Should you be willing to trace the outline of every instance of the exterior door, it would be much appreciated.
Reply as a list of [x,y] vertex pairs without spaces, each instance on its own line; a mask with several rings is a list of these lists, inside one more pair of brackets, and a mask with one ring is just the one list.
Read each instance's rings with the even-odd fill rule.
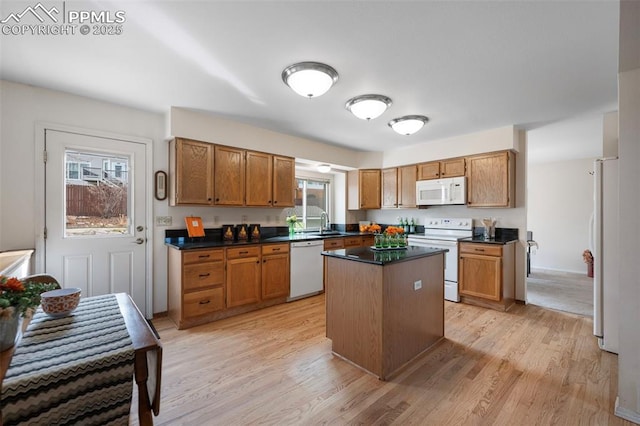
[[142,143],[47,129],[45,133],[45,224],[44,259],[45,271],[58,279],[63,287],[81,287],[83,297],[122,292],[129,293],[141,311],[147,312],[146,299],[146,175],[146,145]]

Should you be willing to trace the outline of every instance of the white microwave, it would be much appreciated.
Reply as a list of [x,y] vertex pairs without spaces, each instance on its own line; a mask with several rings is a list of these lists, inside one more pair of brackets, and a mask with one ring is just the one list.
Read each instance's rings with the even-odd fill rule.
[[416,181],[416,204],[425,206],[434,205],[466,204],[466,178],[464,176],[460,177]]

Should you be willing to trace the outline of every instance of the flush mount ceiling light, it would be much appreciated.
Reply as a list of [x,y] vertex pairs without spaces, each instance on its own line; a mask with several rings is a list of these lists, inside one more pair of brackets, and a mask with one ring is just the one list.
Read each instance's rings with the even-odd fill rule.
[[410,135],[415,133],[421,129],[428,121],[427,117],[420,115],[409,115],[405,116],[391,120],[388,124],[391,128],[399,134],[404,135]]
[[331,170],[331,166],[327,164],[321,164],[317,166],[317,171],[323,173],[329,173]]
[[328,65],[316,62],[301,62],[289,66],[282,71],[282,80],[293,90],[300,95],[306,97],[311,98],[320,96],[328,91],[338,79],[338,74],[335,69]]
[[375,119],[385,112],[387,108],[391,106],[392,100],[386,96],[373,94],[369,94],[365,95],[357,96],[347,101],[345,108],[355,115],[358,118],[365,120]]

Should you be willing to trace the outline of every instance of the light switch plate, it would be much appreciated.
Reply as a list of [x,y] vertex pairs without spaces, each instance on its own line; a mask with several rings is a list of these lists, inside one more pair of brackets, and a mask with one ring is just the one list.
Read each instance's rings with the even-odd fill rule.
[[171,226],[172,224],[172,216],[156,216],[156,226]]
[[414,290],[418,290],[422,288],[422,281],[420,280],[414,282]]

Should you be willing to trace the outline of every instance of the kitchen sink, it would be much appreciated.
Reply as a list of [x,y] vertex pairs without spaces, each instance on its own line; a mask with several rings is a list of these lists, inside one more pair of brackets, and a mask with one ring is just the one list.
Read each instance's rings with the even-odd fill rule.
[[343,235],[343,233],[338,231],[320,231],[318,232],[312,232],[307,234],[307,235],[318,236],[332,236]]

